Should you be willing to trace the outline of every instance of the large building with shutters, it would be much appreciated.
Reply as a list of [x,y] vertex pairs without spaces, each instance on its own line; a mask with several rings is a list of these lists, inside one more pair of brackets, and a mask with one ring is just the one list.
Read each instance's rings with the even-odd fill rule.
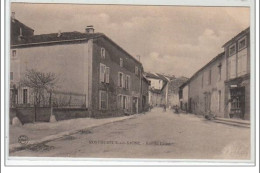
[[[33,106],[34,98],[33,93],[30,88],[20,86],[19,83],[28,69],[34,69],[38,71],[54,73],[58,79],[57,86],[53,92],[53,105],[58,107],[81,108],[85,108],[90,116],[116,116],[124,114],[135,114],[143,111],[148,104],[148,84],[143,77],[143,68],[142,64],[117,44],[105,35],[101,33],[95,33],[93,26],[88,26],[84,32],[62,32],[38,35],[33,35],[33,30],[23,24],[16,19],[12,20],[11,27],[19,27],[14,31],[21,32],[17,34],[11,33],[10,66],[10,106]],[[32,34],[24,35],[24,28],[32,32]],[[20,27],[16,24],[19,22]]]

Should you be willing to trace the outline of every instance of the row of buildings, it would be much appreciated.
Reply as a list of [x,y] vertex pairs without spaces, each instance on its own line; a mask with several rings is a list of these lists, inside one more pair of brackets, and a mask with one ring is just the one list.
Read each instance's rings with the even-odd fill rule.
[[220,117],[231,118],[250,119],[250,28],[247,28],[225,43],[223,46],[224,51],[218,55],[194,74],[191,78],[181,85],[179,93],[180,105],[182,109],[192,113],[204,115],[210,113]]
[[179,88],[182,84],[188,80],[188,78],[181,76],[183,77],[176,77],[172,75],[168,75],[157,73],[145,72],[144,75],[150,82],[149,95],[149,105],[153,107],[158,106],[164,106],[164,104],[167,108],[171,108],[177,105],[179,105]]
[[19,83],[29,69],[33,69],[45,73],[54,73],[58,78],[57,86],[52,92],[53,106],[73,109],[82,108],[87,112],[89,116],[109,116],[140,113],[148,109],[148,91],[150,82],[143,76],[144,70],[142,64],[112,40],[104,34],[94,32],[93,26],[88,26],[83,33],[79,32],[61,32],[48,34],[34,35],[34,30],[17,20],[13,14],[11,18],[11,25],[10,72],[10,107],[32,107],[34,104],[34,96],[31,88],[21,86]]

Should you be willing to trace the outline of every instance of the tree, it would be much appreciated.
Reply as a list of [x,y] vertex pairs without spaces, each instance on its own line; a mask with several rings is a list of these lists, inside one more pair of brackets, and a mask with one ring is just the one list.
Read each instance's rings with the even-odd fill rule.
[[44,93],[46,93],[46,91],[51,94],[50,95],[49,100],[49,104],[52,105],[51,102],[52,92],[56,85],[57,81],[58,80],[56,75],[54,73],[48,72],[46,73],[38,71],[34,69],[29,69],[28,71],[27,69],[23,77],[20,82],[20,86],[24,87],[28,87],[31,89],[32,89],[34,97],[34,102],[35,112],[37,106],[40,106],[41,102],[44,101],[45,97]]

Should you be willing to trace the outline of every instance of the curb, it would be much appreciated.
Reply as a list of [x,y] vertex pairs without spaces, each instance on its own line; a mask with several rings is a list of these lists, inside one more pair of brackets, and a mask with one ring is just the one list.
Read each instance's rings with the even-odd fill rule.
[[97,125],[91,125],[87,127],[83,128],[81,128],[74,130],[63,132],[58,134],[52,135],[47,136],[40,139],[33,140],[27,141],[29,142],[25,145],[19,144],[21,143],[10,144],[9,147],[9,154],[14,152],[20,150],[26,149],[28,146],[35,145],[42,143],[48,142],[61,138],[65,136],[72,135],[81,132],[82,130],[86,130],[92,128],[98,127],[103,125],[112,124],[110,123],[118,122],[135,118],[138,116],[142,115],[140,114],[135,114],[135,115],[127,117],[124,119],[116,120],[99,124]]
[[216,119],[212,120],[213,122],[218,123],[219,123],[231,126],[241,127],[246,128],[250,128],[250,123],[242,122],[238,122],[226,120],[220,119]]

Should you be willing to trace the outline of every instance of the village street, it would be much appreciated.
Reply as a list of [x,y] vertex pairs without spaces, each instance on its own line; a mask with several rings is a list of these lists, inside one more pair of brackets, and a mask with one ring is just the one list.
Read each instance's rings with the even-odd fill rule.
[[250,128],[237,127],[213,122],[191,114],[175,114],[168,109],[166,113],[160,108],[154,108],[152,111],[134,118],[108,124],[97,127],[69,136],[46,143],[37,145],[26,149],[10,153],[10,156],[63,157],[94,157],[133,158],[156,158],[179,159],[250,159]]

